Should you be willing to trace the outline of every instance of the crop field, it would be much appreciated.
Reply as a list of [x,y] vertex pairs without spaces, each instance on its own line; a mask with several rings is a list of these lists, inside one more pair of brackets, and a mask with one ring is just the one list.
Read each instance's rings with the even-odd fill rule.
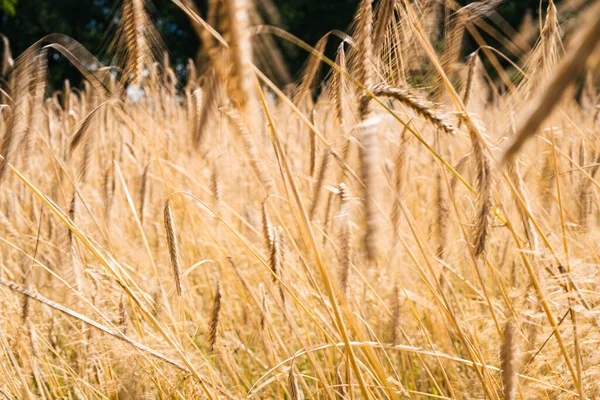
[[[0,108],[0,399],[591,399],[600,398],[600,184],[600,1],[543,2],[540,18],[512,28],[494,16],[500,1],[482,1],[462,7],[450,0],[362,0],[347,32],[333,31],[317,43],[307,43],[268,22],[267,14],[276,12],[268,1],[210,0],[201,13],[191,0],[173,0],[202,37],[202,60],[174,66],[144,0],[121,0],[108,35],[110,58],[97,58],[74,39],[60,33],[50,34],[13,59],[4,36]],[[83,83],[51,87],[49,61],[56,54],[81,73]],[[293,84],[279,84],[289,47],[306,55],[306,65]]]

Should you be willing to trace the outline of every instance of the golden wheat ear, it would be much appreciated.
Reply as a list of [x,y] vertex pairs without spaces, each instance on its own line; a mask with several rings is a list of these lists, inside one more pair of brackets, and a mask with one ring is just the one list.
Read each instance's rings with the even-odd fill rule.
[[222,283],[220,275],[218,271],[215,274],[217,282],[216,284],[217,286],[215,295],[213,300],[213,304],[208,328],[207,333],[207,340],[209,349],[211,353],[215,353],[215,347],[218,337],[219,321],[221,316],[222,298]]
[[241,110],[245,118],[248,118],[250,113],[256,112],[258,108],[258,102],[255,94],[255,90],[251,68],[253,53],[253,48],[251,39],[250,22],[251,4],[249,0],[224,0],[225,10],[225,15],[227,20],[226,29],[223,34],[228,40],[228,54],[231,61],[231,68],[227,85],[228,95],[233,104]]
[[290,400],[300,400],[304,399],[303,393],[299,386],[298,381],[294,369],[295,368],[294,361],[296,360],[292,360],[292,364],[290,367],[288,378],[288,387],[290,395]]
[[[374,96],[379,96],[392,98],[409,107],[428,122],[440,129],[449,134],[455,134],[455,128],[447,122],[445,121],[443,117],[436,114],[432,106],[428,101],[421,99],[410,93],[407,90],[399,88],[393,88],[383,84],[379,84],[370,88],[370,89]],[[370,95],[365,95],[361,97],[360,110],[361,114],[367,114],[367,109],[371,99]]]
[[355,18],[355,29],[354,36],[356,44],[357,54],[355,67],[356,77],[361,84],[368,88],[374,84],[375,76],[375,69],[373,63],[374,58],[373,41],[373,0],[362,0]]
[[122,81],[127,84],[141,86],[153,63],[157,61],[165,48],[161,38],[153,24],[149,15],[149,11],[152,7],[149,0],[123,0],[119,13],[119,19],[115,36],[109,47],[109,51],[117,60],[122,70]]
[[35,50],[30,49],[19,57],[11,74],[9,85],[12,98],[11,109],[12,112],[8,131],[3,136],[0,146],[0,154],[3,158],[0,162],[0,184],[5,176],[7,168],[7,163],[12,161],[17,145],[27,132],[30,112],[30,95],[29,84],[34,74],[35,65],[37,58],[35,54]]
[[181,273],[181,257],[180,253],[178,235],[174,219],[172,208],[169,200],[165,203],[164,214],[164,221],[167,241],[175,285],[178,296],[182,296]]
[[558,63],[563,53],[563,46],[560,27],[557,10],[553,1],[550,1],[547,7],[545,21],[539,37],[537,43],[528,55],[523,68],[528,75],[519,86],[523,100],[530,100],[532,95],[547,82],[555,67]]
[[517,369],[519,356],[517,344],[517,340],[514,323],[514,322],[510,320],[504,325],[501,352],[501,363],[504,399],[507,400],[515,400],[517,393],[518,373]]

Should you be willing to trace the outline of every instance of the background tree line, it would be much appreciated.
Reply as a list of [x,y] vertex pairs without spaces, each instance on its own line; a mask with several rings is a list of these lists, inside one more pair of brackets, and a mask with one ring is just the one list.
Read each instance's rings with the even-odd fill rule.
[[[106,59],[110,28],[114,26],[115,12],[120,2],[119,0],[0,0],[0,32],[8,37],[12,52],[15,57],[37,40],[50,33],[63,33],[74,38],[103,61],[110,61]],[[333,29],[347,31],[360,0],[273,0],[280,13],[282,27],[313,46],[324,34]],[[180,69],[184,68],[188,58],[194,58],[199,48],[200,44],[188,18],[171,0],[153,0],[153,18],[165,42],[173,64]],[[496,13],[513,27],[517,29],[528,12],[534,19],[538,17],[539,10],[545,10],[547,0],[506,0],[496,7]],[[68,78],[76,85],[80,79],[80,74],[56,53],[50,60],[51,78],[55,85]],[[283,51],[292,75],[297,75],[307,57],[307,53],[288,45]],[[199,11],[204,12],[206,7],[206,0],[194,0]],[[463,0],[456,2],[465,5],[473,2]],[[467,44],[466,48],[475,46]]]

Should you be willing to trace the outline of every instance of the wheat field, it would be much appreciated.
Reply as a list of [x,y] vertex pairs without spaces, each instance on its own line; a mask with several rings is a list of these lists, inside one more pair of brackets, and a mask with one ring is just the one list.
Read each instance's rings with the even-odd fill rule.
[[[312,45],[260,20],[260,5],[246,0],[211,0],[203,17],[191,1],[173,0],[201,34],[205,63],[200,67],[191,61],[180,77],[151,20],[145,0],[122,0],[109,46],[111,57],[104,65],[74,39],[57,33],[41,39],[13,61],[5,40],[0,114],[0,398],[13,399],[565,399],[600,397],[599,318],[600,252],[595,238],[600,231],[600,186],[596,178],[600,157],[600,74],[600,2],[569,1],[545,4],[540,19],[512,29],[493,19],[499,1],[476,2],[462,8],[452,1],[402,0],[362,0],[348,33],[334,31]],[[281,41],[307,52],[306,66],[295,85],[279,86],[272,75],[285,67]],[[81,72],[84,83],[53,90],[48,84],[48,57],[56,52]],[[484,41],[491,36],[503,43],[506,55]],[[466,55],[466,36],[474,40],[478,50]]]

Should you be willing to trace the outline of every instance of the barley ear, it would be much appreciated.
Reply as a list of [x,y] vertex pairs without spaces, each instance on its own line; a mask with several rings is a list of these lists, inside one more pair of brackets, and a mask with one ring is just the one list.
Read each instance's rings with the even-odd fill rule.
[[351,254],[352,250],[351,243],[351,227],[349,207],[350,207],[350,194],[347,187],[343,182],[339,186],[339,193],[341,200],[341,207],[339,215],[341,222],[341,245],[340,268],[339,274],[340,286],[345,297],[347,295],[349,274],[351,263]]
[[164,210],[164,220],[167,239],[167,243],[171,262],[175,285],[178,296],[182,296],[181,273],[181,266],[180,253],[175,223],[170,201],[167,200]]
[[210,351],[212,354],[215,350],[215,346],[218,336],[218,330],[221,310],[222,288],[221,278],[217,275],[217,287],[213,303],[207,334],[207,340]]
[[295,368],[294,361],[296,360],[292,360],[288,377],[288,386],[290,394],[290,400],[300,400],[304,399],[303,393],[300,388],[298,382],[294,369]]
[[516,335],[514,323],[510,320],[506,322],[503,331],[503,335],[501,351],[501,361],[502,377],[504,397],[505,400],[514,400],[516,397],[518,378],[517,373],[518,351],[516,344]]
[[377,142],[377,130],[374,121],[366,121],[362,124],[361,131],[361,139],[362,145],[360,149],[361,173],[361,179],[364,184],[363,199],[365,211],[366,225],[366,230],[364,238],[364,244],[368,261],[374,261],[376,257],[376,253],[377,239],[379,227],[377,203],[378,203],[379,183],[378,165],[380,160]]

